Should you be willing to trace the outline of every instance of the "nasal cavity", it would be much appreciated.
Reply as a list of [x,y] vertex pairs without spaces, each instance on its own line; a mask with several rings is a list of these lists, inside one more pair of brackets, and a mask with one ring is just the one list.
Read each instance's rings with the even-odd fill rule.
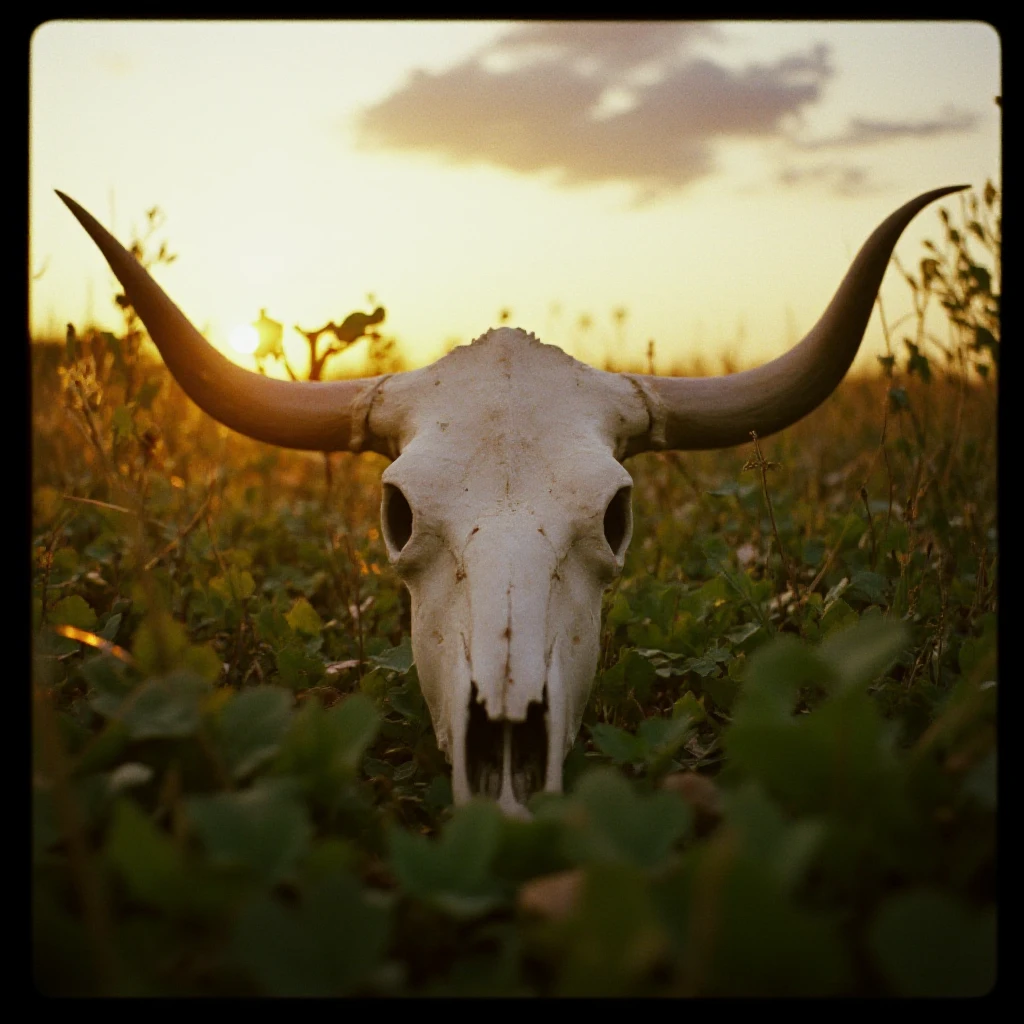
[[609,503],[605,511],[603,524],[605,538],[609,546],[617,558],[622,552],[629,534],[631,523],[631,486],[624,486],[618,490]]
[[413,514],[410,504],[400,489],[392,484],[385,484],[383,491],[382,526],[387,544],[397,551],[401,551],[409,541],[413,527]]
[[466,740],[466,769],[471,792],[497,800],[501,793],[504,776],[508,773],[515,797],[524,807],[532,794],[542,789],[546,778],[548,742],[547,718],[548,696],[545,686],[542,702],[530,702],[525,721],[494,720],[489,717],[473,682],[471,689]]

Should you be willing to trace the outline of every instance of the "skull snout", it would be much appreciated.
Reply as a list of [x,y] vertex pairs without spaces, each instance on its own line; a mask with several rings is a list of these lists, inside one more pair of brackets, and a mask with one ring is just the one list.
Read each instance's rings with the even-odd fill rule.
[[500,520],[473,534],[464,555],[470,595],[469,650],[471,681],[489,719],[524,722],[532,704],[546,704],[548,627],[547,614],[555,557],[534,524],[507,523]]
[[563,697],[549,685],[547,610],[555,557],[533,517],[526,522],[495,522],[473,533],[464,558],[470,593],[470,634],[466,644],[470,684],[466,711],[463,753],[468,796],[485,796],[496,800],[508,814],[523,816],[529,796],[541,790],[561,787],[560,736],[553,765],[551,705]]
[[477,687],[472,684],[465,740],[465,765],[470,794],[494,798],[506,813],[522,817],[530,796],[544,788],[548,777],[549,749],[549,721],[546,686],[542,701],[529,703],[525,720],[491,719],[479,699]]

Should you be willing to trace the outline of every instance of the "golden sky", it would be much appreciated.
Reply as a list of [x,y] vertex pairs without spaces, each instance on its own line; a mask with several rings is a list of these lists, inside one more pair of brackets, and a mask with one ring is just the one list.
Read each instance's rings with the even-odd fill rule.
[[[380,302],[409,362],[420,365],[496,325],[504,308],[511,323],[598,365],[607,355],[639,361],[654,338],[660,370],[698,354],[714,367],[725,348],[746,365],[778,355],[814,325],[862,241],[888,213],[920,192],[943,185],[1000,181],[1000,41],[992,27],[980,22],[774,22],[666,23],[53,21],[35,30],[30,53],[30,325],[35,336],[62,335],[67,321],[117,327],[111,276],[96,248],[53,193],[57,187],[79,201],[126,243],[154,204],[167,216],[161,235],[179,258],[155,276],[195,324],[223,348],[233,327],[255,320],[261,308],[286,325],[315,327]],[[930,207],[911,225],[897,250],[907,265],[916,266],[924,237],[940,240],[938,215]],[[906,310],[906,288],[891,270],[882,291],[889,309]],[[882,346],[874,320],[860,362],[866,366]],[[300,363],[303,341],[289,330],[285,341]]]

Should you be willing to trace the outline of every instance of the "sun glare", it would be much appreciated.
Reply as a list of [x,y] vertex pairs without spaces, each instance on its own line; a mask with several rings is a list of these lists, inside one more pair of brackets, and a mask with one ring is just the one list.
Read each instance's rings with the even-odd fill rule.
[[241,354],[250,355],[256,351],[259,343],[259,335],[256,329],[250,325],[238,325],[229,332],[229,343],[234,350]]

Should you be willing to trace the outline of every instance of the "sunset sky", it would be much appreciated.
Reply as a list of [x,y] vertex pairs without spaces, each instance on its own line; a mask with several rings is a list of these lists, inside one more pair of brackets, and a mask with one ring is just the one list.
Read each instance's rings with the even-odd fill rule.
[[[380,302],[409,363],[420,365],[498,324],[499,314],[589,362],[642,360],[649,339],[655,339],[659,370],[699,354],[714,367],[725,348],[746,365],[780,354],[815,323],[862,241],[889,212],[922,191],[945,185],[1000,183],[1000,41],[994,29],[980,22],[559,23],[555,22],[178,22],[54,21],[37,28],[30,53],[30,326],[34,336],[62,335],[67,321],[117,327],[111,275],[92,242],[52,191],[57,187],[77,200],[126,243],[154,204],[167,216],[161,235],[179,259],[154,275],[196,325],[224,350],[233,327],[253,321],[262,307],[283,324],[315,327]],[[907,265],[917,265],[923,237],[940,241],[938,215],[931,207],[911,225],[897,251]],[[893,312],[907,309],[906,287],[891,270],[882,293]],[[882,347],[876,319],[864,348],[867,363]],[[299,363],[305,342],[289,331],[285,341]]]

